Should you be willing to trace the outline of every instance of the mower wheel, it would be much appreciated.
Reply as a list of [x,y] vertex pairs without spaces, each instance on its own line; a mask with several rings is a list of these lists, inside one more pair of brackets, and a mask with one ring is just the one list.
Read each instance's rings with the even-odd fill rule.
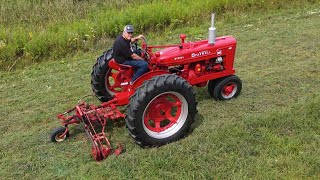
[[52,132],[50,136],[51,141],[54,142],[60,142],[64,141],[68,136],[69,138],[69,132],[68,130],[64,136],[63,134],[65,133],[66,129],[66,127],[59,127],[57,128],[53,131]]
[[185,136],[194,120],[197,109],[196,110],[197,103],[192,86],[184,79],[178,76],[171,74],[166,74],[164,75],[156,76],[149,80],[145,81],[143,85],[136,89],[135,94],[131,96],[129,105],[127,107],[127,115],[125,121],[130,134],[137,144],[143,147],[148,146],[160,146],[177,140]]
[[[109,91],[108,85],[109,77],[112,77],[111,70],[108,65],[109,60],[112,58],[112,49],[110,49],[97,59],[97,60],[93,67],[91,75],[91,84],[92,90],[100,101],[105,102],[111,99],[114,93],[110,90]],[[109,76],[108,75],[109,72]]]
[[239,95],[242,88],[242,83],[240,79],[237,76],[233,75],[231,76],[230,76],[213,81],[209,81],[208,85],[208,89],[210,94],[214,99],[219,100],[229,100],[238,96]]

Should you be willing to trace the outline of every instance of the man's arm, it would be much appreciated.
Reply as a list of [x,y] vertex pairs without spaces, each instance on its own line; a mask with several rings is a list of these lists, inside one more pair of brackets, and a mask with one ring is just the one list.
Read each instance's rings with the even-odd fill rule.
[[[143,58],[138,55],[134,53],[130,56],[130,57],[135,60],[145,60]],[[140,38],[141,40],[144,36],[140,34],[139,36],[132,38],[131,39],[132,44],[133,43],[139,40]]]
[[140,38],[141,40],[144,36],[140,34],[140,35],[133,38],[131,38],[131,42],[133,43],[139,40]]

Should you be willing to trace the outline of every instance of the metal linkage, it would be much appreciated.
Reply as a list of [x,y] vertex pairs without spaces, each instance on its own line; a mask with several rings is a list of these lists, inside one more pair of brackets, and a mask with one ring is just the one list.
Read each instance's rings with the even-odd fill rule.
[[[114,120],[119,118],[123,118],[126,116],[117,109],[115,104],[117,100],[111,100],[111,101],[103,103],[100,106],[90,105],[83,102],[80,103],[73,108],[69,110],[64,113],[57,116],[61,121],[61,124],[66,127],[63,133],[61,132],[59,135],[60,138],[51,138],[54,139],[61,139],[61,137],[65,137],[69,134],[68,125],[73,124],[77,124],[81,123],[83,126],[88,136],[92,143],[92,155],[96,161],[100,161],[107,157],[111,154],[119,155],[122,151],[122,145],[118,144],[117,148],[113,149],[107,137],[108,133],[105,133],[105,127],[109,119]],[[70,113],[73,113],[73,115],[69,116]]]

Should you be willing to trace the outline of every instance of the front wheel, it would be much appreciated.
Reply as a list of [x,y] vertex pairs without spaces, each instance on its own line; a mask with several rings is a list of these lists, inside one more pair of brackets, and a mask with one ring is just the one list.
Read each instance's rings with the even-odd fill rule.
[[197,111],[196,108],[197,104],[194,91],[188,82],[182,78],[178,76],[170,74],[164,75],[157,76],[147,81],[137,89],[134,95],[130,98],[130,102],[127,108],[126,124],[132,138],[141,146],[157,146],[169,143],[185,136],[194,120],[195,115]]
[[214,80],[209,81],[208,86],[208,90],[210,94],[214,99],[219,100],[229,100],[238,96],[239,95],[242,88],[242,83],[240,79],[237,76],[233,75],[231,76],[226,77],[216,80],[212,81]]

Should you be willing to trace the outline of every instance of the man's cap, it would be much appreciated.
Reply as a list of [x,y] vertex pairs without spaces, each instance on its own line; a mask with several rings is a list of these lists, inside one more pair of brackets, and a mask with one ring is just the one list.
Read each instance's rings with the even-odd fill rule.
[[134,31],[134,29],[132,25],[127,25],[124,27],[124,31],[128,32],[129,33],[133,33]]

